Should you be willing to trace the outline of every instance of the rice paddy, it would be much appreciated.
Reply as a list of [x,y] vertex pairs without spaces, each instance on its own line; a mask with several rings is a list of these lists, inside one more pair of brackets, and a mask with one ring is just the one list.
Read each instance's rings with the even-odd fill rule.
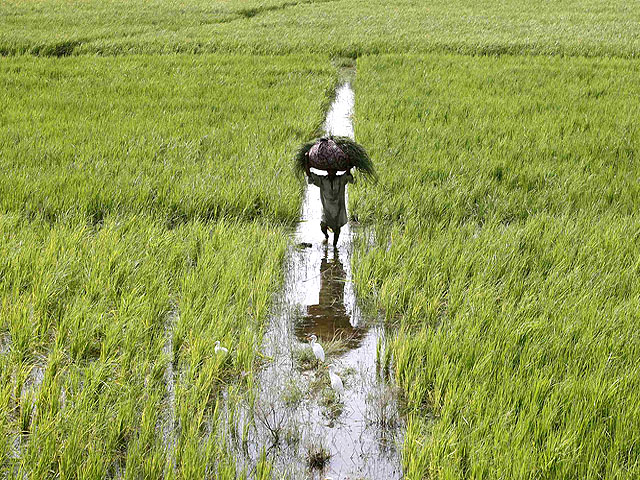
[[169,224],[194,219],[214,219],[229,216],[248,219],[259,217],[290,224],[297,219],[300,205],[300,182],[291,174],[293,170],[288,159],[297,146],[320,126],[336,79],[335,68],[324,58],[289,57],[278,60],[234,56],[131,56],[120,58],[91,58],[35,59],[31,57],[5,58],[0,66],[0,95],[4,128],[0,132],[0,168],[11,173],[0,178],[0,206],[6,211],[21,211],[53,218],[73,211],[98,221],[109,213],[148,213],[165,219]]
[[353,58],[367,54],[422,52],[455,52],[469,54],[523,54],[637,57],[640,51],[640,10],[635,3],[623,0],[527,1],[510,0],[502,2],[457,0],[424,2],[419,0],[363,1],[358,0],[218,0],[211,2],[200,0],[173,1],[169,0],[86,0],[81,2],[68,0],[4,0],[0,7],[0,54],[30,53],[40,55],[100,54],[237,52],[252,54],[285,54],[310,53]]
[[[259,408],[269,404],[260,381],[290,359],[293,379],[277,378],[287,409],[302,409],[318,396],[310,428],[352,421],[348,404],[337,397],[304,349],[278,360],[262,351],[274,318],[295,258],[323,254],[319,244],[293,246],[305,190],[295,172],[294,157],[299,147],[319,134],[343,67],[355,68],[355,138],[368,150],[378,175],[377,183],[359,180],[349,190],[349,211],[355,232],[338,251],[350,266],[324,252],[324,263],[340,273],[323,300],[349,333],[343,285],[357,289],[352,307],[382,321],[379,340],[361,349],[385,392],[345,363],[340,370],[347,396],[366,403],[375,434],[407,424],[401,447],[402,472],[363,460],[361,469],[409,479],[634,479],[640,477],[640,344],[636,330],[640,298],[638,148],[640,9],[634,2],[585,0],[549,2],[298,0],[152,0],[4,0],[0,5],[0,338],[0,478],[75,478],[276,479],[289,466],[298,470],[289,478],[313,477],[341,461],[327,442],[305,444],[298,424],[277,438],[296,458],[277,458],[262,440],[246,445],[261,428]],[[355,335],[324,342],[331,361],[361,348]],[[294,336],[318,327],[307,317],[290,326],[283,344],[300,346]],[[235,430],[240,405],[254,406],[252,423]],[[230,351],[215,353],[216,340]],[[401,396],[399,413],[393,383]]]
[[361,242],[356,254],[354,275],[361,294],[367,295],[399,330],[393,348],[397,378],[406,395],[410,416],[405,449],[405,473],[408,478],[635,478],[640,472],[638,443],[640,343],[636,326],[640,298],[637,197],[639,131],[635,118],[638,107],[637,62],[605,59],[477,58],[444,55],[424,57],[367,57],[359,60],[356,94],[356,137],[368,146],[381,174],[378,185],[358,185],[351,193],[352,214],[374,230],[375,244]]
[[[300,186],[287,159],[300,141],[321,125],[326,94],[336,80],[335,70],[325,62],[290,58],[257,60],[241,57],[157,58],[37,60],[24,57],[3,62],[4,114],[9,126],[2,131],[3,191],[0,217],[2,298],[0,333],[3,338],[0,465],[4,476],[104,478],[108,477],[237,478],[234,459],[225,452],[224,432],[216,429],[222,387],[234,377],[249,385],[259,357],[256,349],[273,294],[282,281],[282,263],[287,242],[286,227],[297,213]],[[216,339],[231,349],[227,357],[214,354]],[[238,75],[238,69],[251,74],[252,80]],[[260,187],[271,191],[260,201]]]
[[[2,334],[10,344],[7,352],[2,355],[2,466],[6,477],[48,478],[52,476],[94,478],[127,475],[135,477],[188,476],[213,466],[212,458],[224,455],[218,436],[203,429],[206,418],[215,418],[215,407],[221,386],[226,380],[252,368],[257,353],[250,347],[260,338],[260,320],[265,316],[273,286],[278,284],[285,243],[281,231],[254,224],[243,225],[222,221],[214,225],[193,222],[168,231],[161,222],[139,217],[109,218],[97,230],[76,219],[58,222],[26,221],[17,214],[2,215]],[[212,353],[215,338],[233,346],[233,354],[224,360]],[[164,375],[172,364],[174,391],[168,393]],[[176,411],[170,425],[165,413]],[[175,436],[175,442],[167,442],[167,436]]]

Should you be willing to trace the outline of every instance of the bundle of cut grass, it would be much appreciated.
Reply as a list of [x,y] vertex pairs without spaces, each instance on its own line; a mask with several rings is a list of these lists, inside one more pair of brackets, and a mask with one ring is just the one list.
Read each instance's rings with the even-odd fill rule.
[[305,172],[307,164],[311,167],[323,170],[346,170],[350,168],[356,168],[366,177],[375,180],[376,174],[372,161],[364,148],[349,137],[339,136],[331,136],[315,139],[302,145],[296,154],[295,161],[296,170],[301,174]]

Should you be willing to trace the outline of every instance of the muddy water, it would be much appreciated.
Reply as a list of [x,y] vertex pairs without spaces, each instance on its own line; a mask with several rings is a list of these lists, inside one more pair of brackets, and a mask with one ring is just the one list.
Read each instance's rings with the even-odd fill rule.
[[[233,412],[233,427],[238,433],[230,445],[237,451],[240,466],[251,475],[258,456],[263,451],[274,466],[273,478],[310,479],[397,479],[402,477],[400,453],[402,424],[393,387],[377,376],[376,363],[379,351],[385,342],[385,330],[379,322],[362,314],[356,301],[351,276],[352,228],[348,225],[343,228],[337,248],[326,242],[320,230],[321,206],[318,187],[308,186],[301,218],[296,231],[294,245],[288,256],[284,289],[277,300],[261,351],[273,360],[260,372],[255,400],[251,405]],[[354,137],[351,117],[354,101],[353,91],[347,82],[339,88],[325,124],[326,133]],[[317,335],[326,352],[326,362],[317,366],[313,363],[306,337],[312,333]],[[335,396],[330,388],[327,365],[335,365],[345,387],[343,396]]]

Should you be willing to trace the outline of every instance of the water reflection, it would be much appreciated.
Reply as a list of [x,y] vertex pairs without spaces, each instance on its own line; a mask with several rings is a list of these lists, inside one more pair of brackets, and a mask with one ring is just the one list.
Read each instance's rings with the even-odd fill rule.
[[[322,211],[319,189],[310,186],[306,191],[301,218],[293,240],[297,246],[289,251],[283,292],[275,299],[272,316],[260,350],[270,360],[259,373],[256,395],[250,403],[229,401],[226,419],[235,435],[229,435],[230,448],[237,452],[239,469],[253,470],[265,448],[274,469],[272,478],[303,479],[374,479],[399,480],[402,476],[401,459],[402,427],[393,386],[376,374],[376,358],[385,341],[385,331],[376,318],[364,316],[356,301],[350,262],[353,245],[351,227],[345,224],[337,249],[327,245],[319,227]],[[337,405],[329,401],[328,372],[322,367],[304,370],[298,353],[310,351],[306,336],[313,333],[326,346],[326,362],[336,366],[345,386],[344,394]],[[353,136],[350,119],[353,106],[353,91],[346,83],[338,91],[327,120],[327,133]],[[310,469],[310,453],[320,447],[331,456],[323,469]],[[342,336],[342,342],[330,346],[329,340]]]
[[339,250],[335,248],[329,249],[325,243],[323,250],[323,254],[320,264],[320,286],[317,304],[306,305],[306,314],[295,324],[295,335],[301,341],[305,341],[308,335],[316,334],[320,340],[326,341],[335,338],[339,338],[347,342],[346,346],[350,349],[358,348],[361,344],[367,330],[366,328],[355,328],[352,324],[352,317],[348,314],[345,304],[346,271],[340,259]]

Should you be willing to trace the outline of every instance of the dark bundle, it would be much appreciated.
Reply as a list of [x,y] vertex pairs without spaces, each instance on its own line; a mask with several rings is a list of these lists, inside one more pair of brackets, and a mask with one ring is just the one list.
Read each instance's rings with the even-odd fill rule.
[[376,174],[373,164],[365,149],[360,145],[348,137],[338,136],[330,136],[321,138],[305,143],[298,151],[295,158],[296,170],[301,174],[305,172],[307,163],[311,167],[325,170],[329,169],[340,170],[345,170],[349,168],[356,168],[367,178],[376,179]]

